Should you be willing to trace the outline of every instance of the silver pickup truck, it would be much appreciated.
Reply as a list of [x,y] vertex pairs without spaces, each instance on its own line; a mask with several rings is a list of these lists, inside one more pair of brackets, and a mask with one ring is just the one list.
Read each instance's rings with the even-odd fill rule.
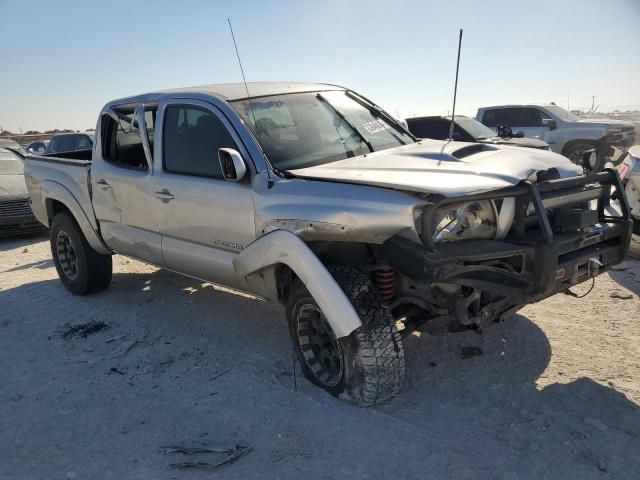
[[80,296],[107,288],[112,274],[111,254],[122,254],[205,281],[221,284],[284,304],[291,337],[304,373],[311,382],[344,399],[366,407],[394,396],[401,387],[405,369],[402,336],[415,330],[481,329],[514,313],[517,309],[588,280],[621,261],[627,252],[631,231],[628,209],[616,170],[582,176],[582,169],[556,153],[496,145],[417,140],[386,112],[362,95],[341,87],[322,84],[256,83],[215,85],[151,93],[109,102],[99,114],[93,151],[73,152],[73,157],[31,156],[26,159],[25,175],[35,216],[50,229],[52,255],[62,283]]

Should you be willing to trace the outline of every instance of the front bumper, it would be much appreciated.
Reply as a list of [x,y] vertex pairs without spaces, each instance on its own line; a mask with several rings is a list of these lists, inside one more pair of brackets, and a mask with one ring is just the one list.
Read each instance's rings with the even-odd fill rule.
[[[493,199],[514,196],[516,200],[516,215],[513,228],[505,240],[467,240],[436,245],[429,244],[428,235],[424,238],[426,247],[395,236],[383,245],[384,255],[398,271],[422,283],[447,283],[467,287],[508,299],[510,304],[522,304],[538,301],[602,273],[623,260],[628,250],[633,224],[629,217],[629,209],[624,195],[618,195],[621,211],[619,216],[609,216],[612,189],[622,193],[622,185],[616,170],[607,170],[598,174],[561,180],[554,180],[535,184],[524,181],[521,186],[501,191],[444,201],[435,206],[433,210],[445,203],[462,202],[473,199]],[[553,213],[544,207],[546,201],[586,187],[601,186],[601,196],[598,200],[598,223],[583,229],[565,232],[551,221]],[[535,218],[525,218],[534,205]],[[531,228],[532,219],[536,224]]]

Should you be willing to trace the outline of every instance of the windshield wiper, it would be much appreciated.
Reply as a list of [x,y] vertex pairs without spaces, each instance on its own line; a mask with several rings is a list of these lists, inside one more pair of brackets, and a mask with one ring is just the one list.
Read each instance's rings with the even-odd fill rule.
[[286,179],[296,178],[298,176],[288,170],[279,168],[272,164],[272,168],[274,172],[275,173],[279,176],[280,176]]
[[352,124],[345,116],[343,112],[329,102],[321,93],[317,93],[316,95],[318,99],[319,99],[328,105],[337,115],[341,119],[359,136],[363,143],[365,143],[371,152],[374,152],[374,149],[371,143],[359,129],[356,125]]
[[389,123],[397,130],[403,134],[407,135],[415,141],[418,141],[418,138],[413,135],[410,131],[406,129],[394,118],[385,111],[376,105],[366,99],[355,93],[349,90],[346,90],[345,93],[348,97],[366,108],[371,110],[378,114],[378,116],[382,117]]

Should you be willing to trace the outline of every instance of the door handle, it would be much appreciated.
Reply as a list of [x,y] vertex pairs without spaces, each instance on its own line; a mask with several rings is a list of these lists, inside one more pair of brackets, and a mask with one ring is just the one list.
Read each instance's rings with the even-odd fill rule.
[[154,192],[154,196],[157,198],[164,200],[171,200],[175,198],[168,190],[164,189],[163,190]]
[[109,183],[105,180],[104,179],[100,179],[96,181],[96,184],[100,186],[101,187],[105,188],[109,188],[111,187]]

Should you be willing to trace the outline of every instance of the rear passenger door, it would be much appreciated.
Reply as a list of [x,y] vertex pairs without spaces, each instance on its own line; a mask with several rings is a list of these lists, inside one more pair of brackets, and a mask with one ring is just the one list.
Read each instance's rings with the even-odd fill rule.
[[[157,209],[153,183],[154,179],[153,162],[149,162],[145,153],[140,129],[133,123],[134,107],[128,106],[122,109],[112,108],[122,120],[117,121],[108,115],[102,115],[100,136],[97,140],[91,174],[92,178],[93,204],[96,217],[99,222],[102,236],[106,244],[114,251],[161,266],[164,265],[161,249],[161,237],[158,226],[158,216],[161,212]],[[152,131],[155,112],[150,108],[145,115],[148,133]],[[153,136],[148,139],[153,143]]]
[[232,262],[239,251],[255,239],[254,208],[250,175],[240,182],[234,182],[223,179],[217,151],[222,147],[236,149],[250,166],[249,157],[232,126],[220,111],[210,103],[194,100],[166,102],[160,105],[156,152],[156,185],[154,205],[161,213],[160,228],[162,235],[162,250],[167,268],[202,279],[238,288]]

